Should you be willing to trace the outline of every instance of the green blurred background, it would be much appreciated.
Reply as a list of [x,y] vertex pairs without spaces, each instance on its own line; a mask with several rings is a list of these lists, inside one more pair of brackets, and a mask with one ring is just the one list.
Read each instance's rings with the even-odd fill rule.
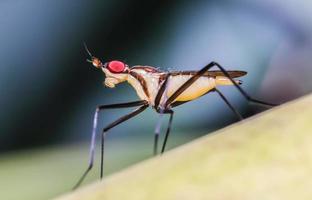
[[[94,111],[97,105],[137,100],[136,92],[129,86],[123,83],[113,90],[103,87],[104,75],[86,62],[87,54],[82,46],[85,41],[93,54],[105,61],[117,59],[127,62],[130,66],[139,64],[155,66],[163,70],[198,70],[211,61],[217,61],[227,69],[248,70],[248,75],[243,78],[243,89],[256,98],[271,102],[282,103],[308,93],[312,90],[311,69],[312,53],[312,2],[308,0],[294,1],[271,0],[169,1],[118,0],[104,1],[41,1],[1,0],[0,5],[0,108],[0,198],[8,200],[19,199],[48,199],[70,190],[87,166],[88,160],[88,148]],[[107,142],[105,166],[106,174],[117,171],[152,155],[153,131],[158,118],[156,112],[150,109],[139,116],[111,130]],[[237,121],[235,117],[217,95],[211,94],[175,109],[172,134],[169,140],[169,149]],[[264,109],[248,104],[235,88],[225,87],[221,89],[246,118]],[[128,109],[101,112],[99,128],[130,111]],[[95,168],[85,183],[98,179],[99,163],[97,158]]]

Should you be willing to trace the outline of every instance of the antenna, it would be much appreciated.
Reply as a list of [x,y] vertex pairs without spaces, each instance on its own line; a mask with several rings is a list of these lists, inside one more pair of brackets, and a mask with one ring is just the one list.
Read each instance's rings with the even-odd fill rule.
[[[89,50],[85,42],[83,42],[85,49],[90,57],[91,57],[91,59],[93,58],[93,56]],[[92,63],[92,60],[89,59],[87,59],[87,63],[88,62]]]

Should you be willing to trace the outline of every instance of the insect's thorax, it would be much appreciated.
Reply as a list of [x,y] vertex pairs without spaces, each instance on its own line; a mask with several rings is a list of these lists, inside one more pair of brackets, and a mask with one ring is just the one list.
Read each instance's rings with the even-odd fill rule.
[[143,69],[131,69],[131,71],[127,79],[128,82],[135,90],[140,99],[148,101],[150,105],[154,105],[154,101],[158,92],[162,79],[161,79],[164,73],[160,72],[152,72],[142,68]]

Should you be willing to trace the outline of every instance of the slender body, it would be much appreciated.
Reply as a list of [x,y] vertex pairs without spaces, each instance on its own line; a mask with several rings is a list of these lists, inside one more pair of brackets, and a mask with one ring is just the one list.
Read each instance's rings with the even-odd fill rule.
[[[160,88],[168,77],[166,88],[166,90],[163,94],[158,105],[164,109],[164,104],[169,97],[189,79],[196,74],[196,71],[188,71],[166,72],[161,71],[149,66],[134,66],[133,68],[128,68],[124,74],[117,74],[111,73],[108,69],[104,68],[101,70],[106,74],[105,85],[112,88],[117,84],[126,81],[134,88],[139,98],[148,102],[149,105],[155,107],[155,99],[158,93]],[[222,72],[218,71],[211,71],[207,72],[195,81],[192,86],[188,88],[171,103],[177,102],[181,102],[190,101],[195,99],[216,88],[216,86],[227,85],[233,85],[230,79],[225,76]],[[242,76],[247,73],[243,71],[227,71],[233,79],[234,78]],[[240,84],[240,81],[235,81],[239,84]]]
[[[239,112],[230,103],[217,87],[227,85],[235,86],[237,89],[248,101],[267,106],[274,106],[275,104],[268,103],[252,98],[239,86],[242,82],[236,78],[246,75],[248,72],[240,71],[227,71],[222,66],[215,62],[210,63],[198,71],[181,71],[165,72],[149,66],[134,66],[130,68],[127,64],[116,60],[104,63],[104,64],[97,58],[91,55],[86,46],[85,47],[91,58],[89,61],[95,67],[102,70],[106,76],[104,84],[108,87],[113,88],[118,84],[124,82],[128,82],[135,90],[140,100],[130,102],[97,106],[94,117],[90,149],[90,158],[88,167],[74,188],[78,187],[93,166],[98,115],[101,110],[127,108],[132,107],[136,107],[136,109],[109,124],[103,129],[101,137],[101,178],[103,177],[104,145],[105,138],[109,130],[114,127],[143,112],[146,108],[150,106],[160,114],[160,118],[165,114],[169,115],[169,121],[161,151],[162,154],[165,150],[166,145],[169,135],[174,113],[173,108],[182,104],[196,99],[211,92],[216,92],[236,116],[239,120],[243,119]],[[154,154],[157,154],[158,139],[160,133],[161,121],[160,119],[156,126],[154,134]],[[217,67],[219,71],[208,71],[213,67]]]

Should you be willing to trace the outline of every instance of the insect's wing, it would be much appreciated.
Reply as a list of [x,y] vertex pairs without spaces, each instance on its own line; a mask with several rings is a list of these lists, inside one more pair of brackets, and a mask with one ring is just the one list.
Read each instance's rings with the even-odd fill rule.
[[[235,78],[243,76],[247,74],[248,73],[244,71],[240,71],[234,70],[236,71],[227,71],[227,72],[230,76],[231,78]],[[205,72],[204,76],[214,77],[219,76],[225,76],[223,72],[221,71],[209,71]]]
[[[243,71],[234,70],[230,70],[228,71],[227,71],[231,78],[235,78],[243,76],[247,74],[247,72]],[[213,77],[222,76],[227,76],[221,71],[208,71],[204,73],[203,76]],[[199,71],[174,71],[169,73],[174,76],[177,75],[194,75]]]

